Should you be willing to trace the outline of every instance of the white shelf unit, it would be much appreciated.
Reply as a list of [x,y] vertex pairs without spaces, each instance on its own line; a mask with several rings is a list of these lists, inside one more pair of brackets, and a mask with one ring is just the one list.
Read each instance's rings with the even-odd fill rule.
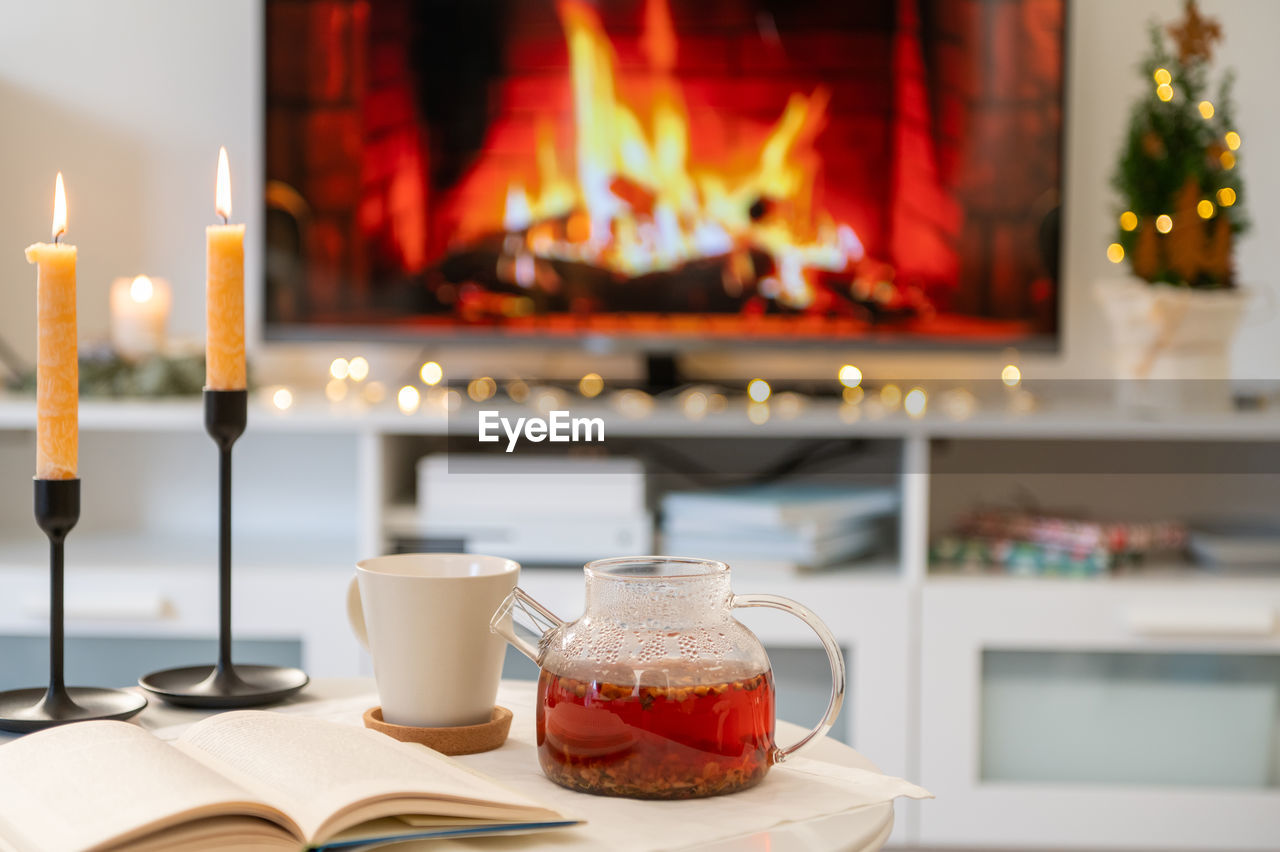
[[[836,404],[812,403],[798,417],[755,425],[737,407],[693,422],[665,403],[644,419],[611,421],[610,443],[626,449],[662,441],[754,442],[765,450],[825,438],[861,439],[895,466],[877,469],[899,485],[902,502],[895,553],[853,567],[810,575],[735,575],[735,589],[786,594],[814,608],[832,627],[847,654],[851,674],[845,732],[850,742],[888,771],[919,780],[939,795],[935,802],[900,804],[895,843],[1023,848],[1072,846],[1261,849],[1280,837],[1279,778],[1254,788],[1166,789],[1150,785],[983,781],[983,663],[1001,652],[1245,654],[1280,655],[1280,631],[1228,638],[1135,636],[1128,624],[1145,610],[1175,625],[1205,617],[1261,623],[1280,614],[1280,576],[1236,581],[1174,566],[1125,579],[1059,580],[931,575],[927,564],[928,540],[976,501],[1006,501],[1027,493],[1047,508],[1174,512],[1230,518],[1266,514],[1280,499],[1270,455],[1280,454],[1280,412],[1139,419],[1100,405],[1046,406],[1026,415],[988,407],[961,421],[933,411],[915,421],[898,412],[846,422]],[[413,462],[427,448],[444,446],[450,421],[438,407],[404,415],[389,403],[366,409],[295,392],[296,405],[284,413],[256,403],[236,455],[236,635],[300,641],[303,665],[314,675],[351,675],[370,671],[344,623],[343,596],[354,559],[384,550],[415,497]],[[213,517],[215,452],[204,432],[199,401],[155,403],[87,402],[82,408],[83,519],[68,541],[68,635],[94,637],[211,637],[216,623]],[[43,541],[31,520],[29,474],[34,453],[32,404],[0,399],[0,623],[0,677],[5,637],[42,635]],[[530,569],[520,582],[553,610],[569,617],[581,611],[582,579],[578,570]],[[744,620],[774,648],[814,648],[803,624],[749,612]],[[1168,469],[1107,471],[1099,458],[1130,458],[1127,452],[1168,454]],[[1257,748],[1278,748],[1280,720]],[[602,403],[573,403],[574,415],[591,416]],[[669,470],[653,478],[659,489],[679,479]],[[1214,473],[1225,459],[1232,475]]]

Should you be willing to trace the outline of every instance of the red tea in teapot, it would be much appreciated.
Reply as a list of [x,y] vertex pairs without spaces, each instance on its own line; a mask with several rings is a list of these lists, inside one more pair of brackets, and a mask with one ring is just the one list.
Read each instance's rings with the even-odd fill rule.
[[740,790],[758,783],[768,771],[774,746],[774,687],[769,671],[722,682],[679,685],[679,677],[670,677],[664,685],[623,684],[565,677],[544,670],[540,676],[537,711],[537,740],[541,765],[548,777],[566,787],[588,793],[651,799],[678,799],[710,796]]

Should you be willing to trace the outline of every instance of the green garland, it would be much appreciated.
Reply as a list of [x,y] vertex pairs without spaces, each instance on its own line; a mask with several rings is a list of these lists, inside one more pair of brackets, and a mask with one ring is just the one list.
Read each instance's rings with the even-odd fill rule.
[[[112,353],[96,353],[81,356],[79,363],[79,390],[84,397],[133,398],[158,398],[200,395],[205,381],[205,360],[203,355],[170,356],[154,355],[139,361],[126,360]],[[36,376],[33,370],[23,374],[12,386],[19,392],[35,393]]]
[[1234,72],[1223,74],[1214,97],[1210,97],[1209,69],[1212,42],[1221,36],[1217,22],[1201,17],[1193,0],[1187,0],[1185,21],[1166,29],[1177,50],[1167,49],[1164,29],[1153,22],[1150,29],[1150,48],[1138,67],[1149,87],[1147,94],[1134,104],[1112,182],[1119,199],[1116,215],[1116,237],[1107,254],[1115,263],[1127,259],[1136,275],[1148,281],[1197,288],[1225,288],[1234,286],[1231,262],[1234,239],[1248,228],[1240,170],[1240,138],[1236,130],[1232,92]]

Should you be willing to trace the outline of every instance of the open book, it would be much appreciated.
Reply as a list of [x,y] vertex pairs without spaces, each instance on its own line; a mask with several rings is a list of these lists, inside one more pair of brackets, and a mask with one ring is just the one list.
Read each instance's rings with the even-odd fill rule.
[[212,716],[192,726],[173,743],[164,743],[133,724],[118,722],[82,722],[37,733],[0,747],[0,850],[169,849],[250,849],[351,848],[402,839],[536,830],[576,823],[421,745],[403,744],[376,732],[328,721],[257,711],[238,711]]

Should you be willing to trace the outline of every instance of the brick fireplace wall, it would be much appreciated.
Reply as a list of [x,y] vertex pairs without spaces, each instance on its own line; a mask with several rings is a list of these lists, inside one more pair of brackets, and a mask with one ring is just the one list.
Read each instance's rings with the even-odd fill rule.
[[1064,5],[1060,0],[933,0],[922,4],[921,29],[931,76],[931,93],[940,177],[964,212],[958,239],[961,280],[969,284],[956,293],[954,307],[961,312],[1003,318],[1035,316],[1038,327],[1048,331],[1056,320],[1057,233],[1051,220],[1061,200],[1056,192],[1061,180],[1063,47],[1065,30]]
[[268,319],[291,319],[300,313],[326,313],[339,308],[355,294],[348,291],[367,286],[355,214],[362,190],[360,181],[368,17],[368,4],[354,0],[293,0],[268,5],[267,107],[267,155],[268,201],[283,186],[294,190],[301,199],[276,215],[294,219],[300,232],[296,259],[306,273],[302,278],[280,270],[275,281],[272,273],[290,260],[271,256],[277,250],[271,244],[272,215],[268,217]]

